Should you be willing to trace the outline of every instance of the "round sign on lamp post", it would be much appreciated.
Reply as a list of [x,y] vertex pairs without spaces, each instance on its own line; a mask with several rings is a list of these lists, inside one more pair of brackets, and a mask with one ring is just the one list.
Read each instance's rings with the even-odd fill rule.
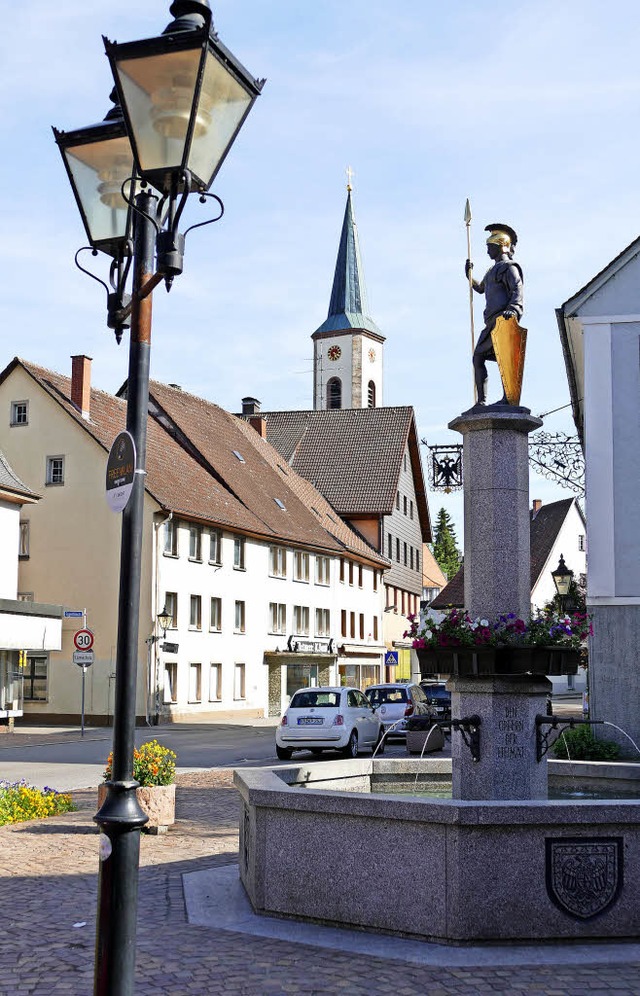
[[106,494],[107,502],[112,511],[117,512],[123,511],[127,504],[132,493],[135,476],[136,460],[136,449],[133,437],[128,431],[122,431],[115,439],[109,454],[106,472]]

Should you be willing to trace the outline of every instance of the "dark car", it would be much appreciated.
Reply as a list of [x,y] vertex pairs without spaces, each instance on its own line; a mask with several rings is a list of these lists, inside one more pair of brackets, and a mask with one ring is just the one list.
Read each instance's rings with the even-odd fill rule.
[[451,719],[451,693],[447,688],[445,682],[431,681],[423,681],[420,685],[425,695],[430,706],[434,708],[439,719]]

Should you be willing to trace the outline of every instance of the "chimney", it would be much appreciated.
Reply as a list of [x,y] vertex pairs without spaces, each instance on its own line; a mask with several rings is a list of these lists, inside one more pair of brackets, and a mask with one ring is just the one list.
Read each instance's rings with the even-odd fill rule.
[[88,420],[90,416],[91,363],[93,358],[83,355],[76,355],[71,357],[72,361],[71,392],[71,401],[81,414],[83,418]]
[[246,397],[242,399],[242,415],[258,415],[261,409],[261,402],[255,398],[251,397]]
[[543,504],[542,500],[538,499],[534,499],[532,504],[532,508],[533,518],[536,516]]
[[261,438],[266,439],[267,435],[267,420],[262,416],[249,417],[249,423],[255,430]]

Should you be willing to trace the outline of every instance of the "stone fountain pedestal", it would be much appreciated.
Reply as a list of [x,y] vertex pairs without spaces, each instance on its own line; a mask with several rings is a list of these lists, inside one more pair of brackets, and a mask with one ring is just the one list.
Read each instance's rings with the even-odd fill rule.
[[[527,408],[497,405],[471,408],[448,424],[463,435],[464,501],[464,560],[465,606],[470,616],[491,619],[510,612],[527,621],[531,606],[528,435],[543,424]],[[535,716],[546,711],[546,699],[551,686],[546,676],[534,674],[495,675],[451,678],[452,716],[461,719],[475,715],[480,717],[480,757],[475,760],[460,731],[452,732],[453,798],[468,800],[541,799],[547,797],[547,765],[537,761]]]

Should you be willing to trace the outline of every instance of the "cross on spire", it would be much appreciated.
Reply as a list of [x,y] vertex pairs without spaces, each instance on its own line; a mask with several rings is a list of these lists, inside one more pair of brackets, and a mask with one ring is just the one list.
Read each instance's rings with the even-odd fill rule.
[[355,174],[350,165],[346,168],[347,182],[347,190],[350,191],[352,190],[352,179]]

